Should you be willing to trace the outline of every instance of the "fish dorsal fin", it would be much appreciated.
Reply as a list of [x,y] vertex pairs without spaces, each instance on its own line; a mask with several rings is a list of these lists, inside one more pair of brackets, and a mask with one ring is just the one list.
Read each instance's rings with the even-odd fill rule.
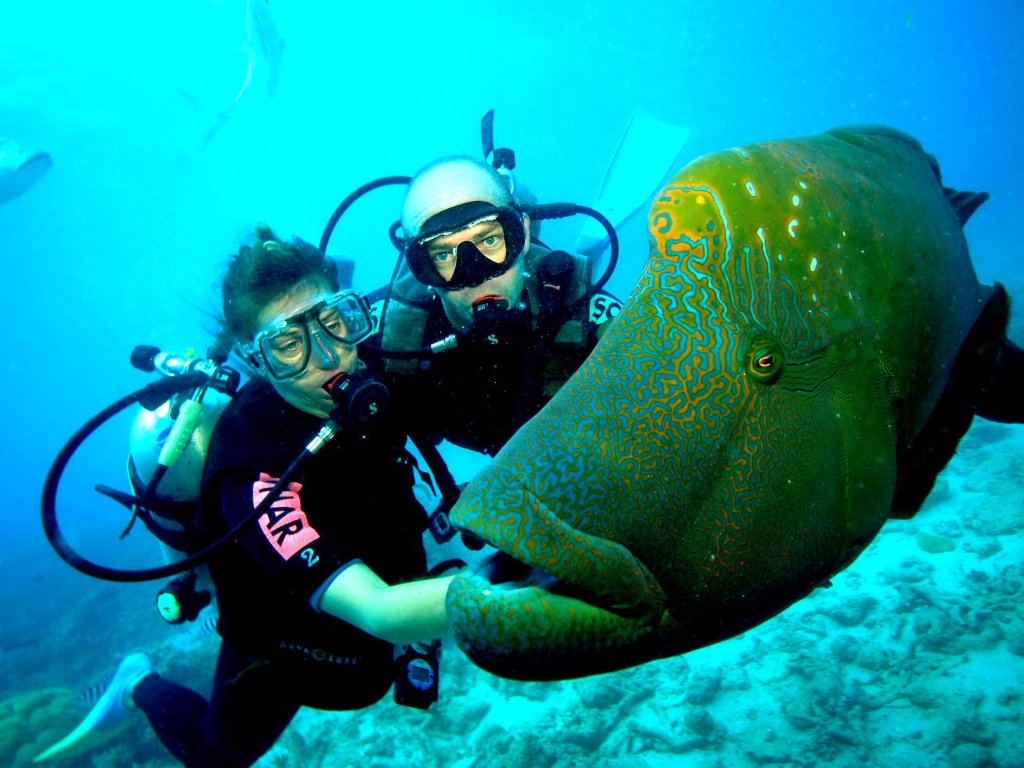
[[989,199],[989,193],[983,192],[959,191],[949,187],[943,187],[943,191],[947,199],[956,212],[962,227],[981,205]]

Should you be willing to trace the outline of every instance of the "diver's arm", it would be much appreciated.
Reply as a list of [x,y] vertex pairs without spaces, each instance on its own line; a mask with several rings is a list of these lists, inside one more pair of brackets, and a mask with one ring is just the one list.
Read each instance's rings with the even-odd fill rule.
[[376,637],[395,644],[405,644],[430,640],[446,634],[450,629],[444,608],[445,595],[453,576],[447,576],[389,585],[364,563],[354,563],[340,572],[328,585],[319,603],[320,610],[343,620]]

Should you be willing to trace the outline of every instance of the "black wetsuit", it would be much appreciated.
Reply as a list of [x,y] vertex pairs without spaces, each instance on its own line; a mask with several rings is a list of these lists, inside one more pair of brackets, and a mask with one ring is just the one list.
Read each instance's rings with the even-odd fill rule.
[[[474,339],[466,339],[459,348],[440,355],[425,363],[413,377],[398,376],[389,381],[410,432],[430,437],[433,442],[444,438],[457,445],[493,455],[530,416],[537,412],[548,399],[543,391],[543,361],[531,361],[529,316],[525,312],[505,313],[504,321],[493,335],[502,337],[499,345],[488,345],[483,338],[492,333],[486,329]],[[439,299],[434,301],[426,323],[425,338],[440,339],[456,332],[442,310]],[[578,367],[590,349],[574,349],[574,367]]]
[[[233,544],[226,547],[209,563],[221,614],[218,629],[223,638],[210,703],[195,692],[152,674],[135,688],[134,699],[166,747],[187,766],[248,766],[269,749],[302,705],[333,710],[360,708],[378,701],[392,685],[394,647],[312,607],[310,599],[341,567],[361,561],[390,584],[423,575],[426,566],[421,538],[426,516],[412,495],[413,469],[404,448],[404,435],[382,426],[366,436],[342,432],[308,462],[294,485]],[[323,420],[290,407],[267,383],[252,380],[234,398],[216,425],[204,475],[201,515],[204,528],[219,535],[249,513],[315,433]]]
[[[493,456],[527,420],[537,413],[577,369],[595,347],[604,323],[616,315],[622,303],[604,292],[578,307],[572,314],[548,323],[538,308],[530,305],[529,292],[523,291],[524,310],[495,313],[478,320],[455,348],[421,361],[414,371],[391,372],[387,381],[401,410],[402,425],[418,439],[436,443],[442,440]],[[440,299],[434,295],[416,338],[391,339],[382,343],[378,337],[371,342],[391,349],[414,350],[455,334],[455,329],[445,314]],[[574,333],[562,332],[573,325]],[[500,337],[498,344],[488,342]]]

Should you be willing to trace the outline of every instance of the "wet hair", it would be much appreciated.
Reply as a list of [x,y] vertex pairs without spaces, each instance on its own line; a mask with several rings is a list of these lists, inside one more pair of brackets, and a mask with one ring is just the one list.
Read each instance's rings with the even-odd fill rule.
[[221,340],[242,343],[249,342],[259,329],[259,315],[267,305],[301,288],[326,286],[333,293],[340,289],[337,267],[334,261],[326,258],[318,248],[297,237],[287,242],[281,241],[268,225],[260,224],[255,227],[254,241],[242,244],[230,261],[221,284],[222,303]]

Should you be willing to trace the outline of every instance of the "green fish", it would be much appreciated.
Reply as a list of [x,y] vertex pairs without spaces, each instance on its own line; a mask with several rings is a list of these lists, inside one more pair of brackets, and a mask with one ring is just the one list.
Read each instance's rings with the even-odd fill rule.
[[453,582],[446,604],[458,644],[481,668],[518,679],[563,679],[606,672],[681,653],[729,638],[778,614],[851,563],[891,517],[909,517],[917,511],[986,396],[1002,350],[1012,349],[1018,368],[1006,391],[1024,392],[1020,351],[1005,340],[1009,302],[1003,289],[978,283],[961,226],[987,196],[943,188],[937,163],[911,136],[883,127],[846,127],[808,138],[767,142],[710,154],[688,164],[666,185],[649,214],[650,258],[633,293],[593,353],[545,409],[523,427],[465,491],[451,518],[505,553]]

